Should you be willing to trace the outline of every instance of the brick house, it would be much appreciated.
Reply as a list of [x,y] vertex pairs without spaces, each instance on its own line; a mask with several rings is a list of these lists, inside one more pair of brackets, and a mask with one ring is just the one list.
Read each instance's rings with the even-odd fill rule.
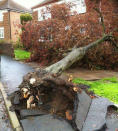
[[33,7],[32,6],[33,15],[32,13],[33,19],[34,20],[38,21],[36,20],[41,21],[44,19],[46,19],[51,18],[51,14],[47,12],[45,15],[46,16],[42,16],[41,13],[42,8],[44,11],[46,8],[46,6],[50,6],[54,4],[68,3],[69,2],[73,3],[74,6],[70,9],[73,11],[75,11],[79,14],[82,14],[86,12],[86,9],[85,0],[45,0],[41,2],[39,2],[41,3],[37,5]]
[[17,25],[20,24],[20,15],[23,13],[28,13],[31,11],[27,9],[18,4],[11,0],[1,0],[0,3],[0,39],[2,39],[6,41],[12,41],[14,42],[18,40],[18,33],[16,33],[17,29],[19,32],[20,30]]
[[[97,20],[99,24],[100,22],[100,18],[96,19],[98,15],[93,9],[94,8],[99,8],[101,10],[104,20],[105,26],[106,26],[108,31],[110,31],[115,28],[118,28],[118,0],[44,0],[37,5],[33,7],[32,6],[33,15],[32,13],[33,19],[33,20],[38,21],[36,20],[41,21],[44,19],[46,19],[51,18],[51,14],[49,13],[45,14],[45,17],[41,16],[41,12],[42,8],[44,11],[46,8],[46,6],[50,6],[54,4],[59,4],[69,2],[73,3],[74,5],[72,9],[72,11],[76,11],[79,14],[80,18],[80,19],[84,19],[86,16],[86,18],[91,16],[91,18],[94,18],[95,16],[96,22]],[[86,24],[88,22],[87,18],[86,20]],[[101,35],[101,32],[100,33]]]

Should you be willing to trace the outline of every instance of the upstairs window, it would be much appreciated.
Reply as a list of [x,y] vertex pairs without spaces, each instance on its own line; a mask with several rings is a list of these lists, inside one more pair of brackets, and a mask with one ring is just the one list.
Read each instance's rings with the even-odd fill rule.
[[3,40],[4,36],[4,27],[0,27],[0,40],[2,38]]
[[3,21],[3,11],[0,10],[0,21]]
[[80,33],[85,34],[86,33],[86,29],[83,27],[84,28],[80,28]]
[[72,1],[66,0],[67,2],[71,2],[73,5],[71,9],[72,14],[75,12],[79,13],[77,14],[84,13],[86,12],[86,9],[85,0],[70,0]]
[[42,14],[41,16],[41,12],[42,11],[38,10],[38,21],[42,21],[43,19]]
[[[46,12],[46,11],[46,7],[43,7],[39,9],[38,12],[38,21],[46,20],[47,19],[51,18],[51,13],[49,12]],[[47,13],[42,14],[44,13],[41,12],[45,12]]]

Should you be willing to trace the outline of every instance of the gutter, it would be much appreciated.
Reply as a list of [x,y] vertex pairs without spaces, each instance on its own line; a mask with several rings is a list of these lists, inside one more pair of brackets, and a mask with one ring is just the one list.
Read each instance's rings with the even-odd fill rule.
[[11,108],[12,104],[10,100],[8,100],[7,95],[5,91],[5,87],[3,86],[1,82],[0,83],[0,90],[2,94],[4,101],[7,113],[8,113],[8,116],[12,127],[14,131],[23,131],[23,128],[21,126],[16,114],[15,111],[10,111],[10,106]]
[[15,12],[22,13],[27,13],[32,14],[32,10],[27,11],[29,10],[25,11],[16,9],[6,8],[1,8],[0,6],[0,10],[6,10]]

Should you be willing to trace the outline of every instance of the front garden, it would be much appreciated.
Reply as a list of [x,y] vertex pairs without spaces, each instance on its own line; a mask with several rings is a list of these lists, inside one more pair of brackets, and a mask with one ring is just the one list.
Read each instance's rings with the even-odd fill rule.
[[91,87],[87,89],[90,91],[93,91],[96,95],[107,98],[111,101],[117,104],[118,104],[118,78],[114,77],[110,77],[112,78],[105,78],[100,80],[94,81],[88,81],[78,78],[74,79],[73,82],[77,84],[82,84],[90,86]]
[[18,60],[25,60],[30,58],[31,53],[22,49],[14,49],[15,59]]

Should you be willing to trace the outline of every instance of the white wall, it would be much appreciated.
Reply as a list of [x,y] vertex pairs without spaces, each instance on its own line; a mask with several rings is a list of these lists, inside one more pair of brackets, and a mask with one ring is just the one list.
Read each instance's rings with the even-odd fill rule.
[[3,20],[4,13],[9,12],[6,10],[0,10],[0,21],[4,21]]

